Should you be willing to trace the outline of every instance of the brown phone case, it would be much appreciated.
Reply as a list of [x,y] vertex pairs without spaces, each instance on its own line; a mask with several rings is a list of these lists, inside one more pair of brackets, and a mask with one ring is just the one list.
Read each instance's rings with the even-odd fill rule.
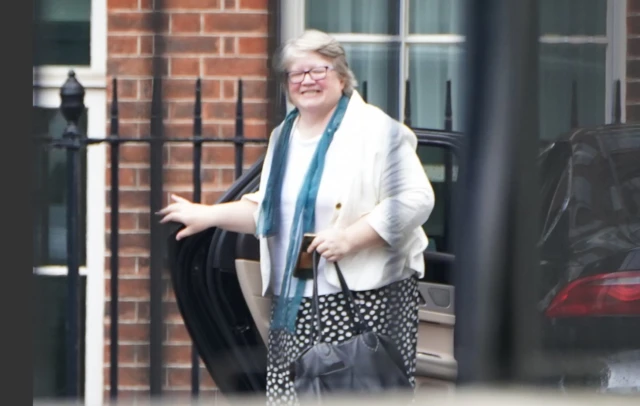
[[296,265],[293,276],[300,279],[313,279],[313,257],[312,253],[307,253],[306,251],[315,237],[315,234],[307,233],[303,235],[303,237],[300,248]]

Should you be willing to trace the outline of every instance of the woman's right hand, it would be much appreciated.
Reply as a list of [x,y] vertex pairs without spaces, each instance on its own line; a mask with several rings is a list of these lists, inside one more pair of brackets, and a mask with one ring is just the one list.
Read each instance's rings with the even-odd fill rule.
[[179,196],[172,194],[171,198],[174,202],[156,213],[163,216],[160,223],[175,222],[182,223],[185,227],[176,234],[176,241],[200,232],[210,227],[214,226],[213,206],[191,202]]

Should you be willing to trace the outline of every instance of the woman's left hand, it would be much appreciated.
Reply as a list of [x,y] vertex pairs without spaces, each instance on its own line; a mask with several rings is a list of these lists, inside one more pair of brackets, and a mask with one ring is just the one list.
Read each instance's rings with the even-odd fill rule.
[[307,252],[311,253],[315,250],[328,261],[334,262],[338,261],[351,252],[352,246],[345,230],[329,229],[317,233],[315,238],[309,246]]

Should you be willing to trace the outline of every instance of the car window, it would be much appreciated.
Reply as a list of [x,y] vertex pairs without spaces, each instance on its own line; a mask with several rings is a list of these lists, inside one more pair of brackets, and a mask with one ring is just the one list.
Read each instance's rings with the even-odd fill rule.
[[[431,144],[423,140],[418,147],[418,155],[433,187],[435,198],[435,205],[429,218],[423,227],[429,239],[429,244],[427,251],[452,254],[451,241],[451,223],[453,204],[453,194],[458,172],[458,162],[452,149],[439,145]],[[436,283],[452,284],[452,281],[449,264],[435,262],[428,264],[426,274],[422,281]]]

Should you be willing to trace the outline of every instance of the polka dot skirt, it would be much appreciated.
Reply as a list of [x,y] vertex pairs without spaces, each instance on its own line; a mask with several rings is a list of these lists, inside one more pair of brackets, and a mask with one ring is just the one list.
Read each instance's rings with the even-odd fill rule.
[[[404,365],[414,387],[415,385],[416,350],[418,334],[418,277],[412,277],[375,290],[353,292],[364,322],[375,331],[387,335],[396,342],[404,361]],[[267,405],[299,405],[290,375],[290,365],[306,349],[311,346],[314,335],[314,317],[311,297],[304,297],[297,317],[295,334],[280,330],[270,330],[268,340],[267,385],[266,391]],[[347,340],[354,335],[354,327],[350,322],[346,312],[347,300],[340,291],[334,294],[319,296],[319,304],[325,342],[339,343]]]

